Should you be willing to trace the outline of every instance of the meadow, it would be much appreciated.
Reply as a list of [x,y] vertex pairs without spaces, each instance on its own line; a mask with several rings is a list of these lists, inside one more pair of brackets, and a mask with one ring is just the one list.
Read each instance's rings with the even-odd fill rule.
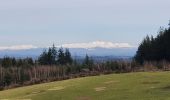
[[1,91],[0,92],[0,100],[170,100],[170,72],[138,72],[136,73],[112,74],[108,75],[104,75],[87,77],[72,79],[61,81],[54,82],[35,85],[23,87]]

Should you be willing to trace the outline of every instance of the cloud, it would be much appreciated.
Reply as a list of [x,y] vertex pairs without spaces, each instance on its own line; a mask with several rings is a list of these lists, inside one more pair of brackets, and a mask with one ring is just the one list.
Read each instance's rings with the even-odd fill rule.
[[64,44],[60,46],[57,47],[70,48],[86,48],[87,49],[96,48],[100,47],[98,48],[130,48],[135,47],[127,43],[115,43],[104,41],[95,41],[95,42],[81,43],[76,43],[68,44]]
[[0,50],[21,50],[34,49],[38,47],[31,45],[30,45],[17,45],[13,46],[0,46]]
[[[132,48],[136,46],[133,46],[128,43],[116,43],[104,41],[93,41],[95,42],[80,43],[74,43],[59,45],[56,47],[71,48],[81,48],[86,49],[101,48],[105,48],[109,49],[114,48]],[[15,45],[13,46],[0,46],[0,51],[7,50],[22,50],[35,49],[39,47],[32,45]]]

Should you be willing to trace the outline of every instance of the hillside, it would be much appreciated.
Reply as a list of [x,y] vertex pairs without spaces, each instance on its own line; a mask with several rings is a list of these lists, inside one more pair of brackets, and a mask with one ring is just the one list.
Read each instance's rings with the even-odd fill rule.
[[0,93],[0,99],[11,100],[18,100],[22,99],[27,100],[168,100],[170,99],[169,95],[170,91],[170,79],[169,81],[170,73],[168,72],[141,72],[143,73],[138,73],[118,74],[106,75],[90,77],[73,79],[63,81],[48,83],[43,84],[24,87],[13,89],[2,91]]

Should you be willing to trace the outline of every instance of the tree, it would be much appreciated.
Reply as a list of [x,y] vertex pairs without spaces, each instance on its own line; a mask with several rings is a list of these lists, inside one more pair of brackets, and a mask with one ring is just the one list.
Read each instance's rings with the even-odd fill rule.
[[92,67],[94,63],[92,58],[88,58],[90,57],[86,54],[86,56],[83,63],[83,66],[91,70],[92,70]]
[[48,51],[44,50],[44,51],[40,56],[38,60],[38,62],[42,65],[52,65],[56,64],[57,60],[57,51],[55,46],[54,43],[52,47],[49,47]]
[[57,50],[54,44],[53,45],[51,49],[51,60],[52,64],[56,64],[57,62]]
[[65,56],[63,48],[60,48],[58,51],[58,64],[63,65],[66,63],[65,58]]
[[2,60],[2,66],[5,67],[10,67],[14,64],[12,64],[12,59],[9,57],[4,57]]
[[46,50],[45,49],[38,59],[39,64],[43,65],[47,65],[48,64],[47,60],[48,62],[48,54]]
[[72,64],[73,62],[73,58],[72,60],[71,54],[68,48],[67,50],[66,48],[65,53],[65,60],[66,64]]
[[12,77],[11,73],[7,70],[7,71],[4,77],[4,84],[5,86],[9,86],[12,82]]

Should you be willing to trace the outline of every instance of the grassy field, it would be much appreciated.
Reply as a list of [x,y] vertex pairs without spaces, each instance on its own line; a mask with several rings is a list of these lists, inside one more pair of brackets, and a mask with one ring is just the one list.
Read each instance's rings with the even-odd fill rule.
[[81,78],[73,79],[57,82],[47,83],[43,84],[24,87],[13,89],[2,91],[0,93],[0,100],[170,100],[170,72],[139,72],[141,73],[137,73],[117,74],[105,75],[90,77]]

